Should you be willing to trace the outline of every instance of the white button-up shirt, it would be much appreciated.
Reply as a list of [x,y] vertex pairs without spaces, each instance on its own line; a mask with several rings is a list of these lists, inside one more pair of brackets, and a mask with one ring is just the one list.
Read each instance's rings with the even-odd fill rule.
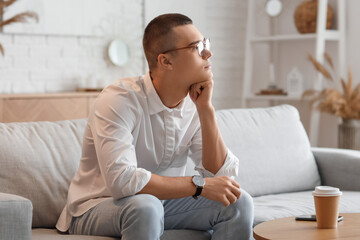
[[[89,115],[83,139],[83,150],[79,168],[70,184],[67,203],[57,223],[57,228],[61,231],[68,231],[72,216],[79,216],[97,204],[111,197],[117,199],[136,194],[149,182],[152,173],[164,176],[184,176],[187,159],[192,159],[198,172],[205,177],[210,177],[214,175],[202,166],[202,146],[200,122],[195,105],[188,95],[179,106],[171,109],[165,106],[160,99],[154,87],[148,72],[145,76],[123,79],[116,81],[107,87],[99,94]],[[239,160],[228,150],[226,159],[222,167],[215,175],[237,176]]]

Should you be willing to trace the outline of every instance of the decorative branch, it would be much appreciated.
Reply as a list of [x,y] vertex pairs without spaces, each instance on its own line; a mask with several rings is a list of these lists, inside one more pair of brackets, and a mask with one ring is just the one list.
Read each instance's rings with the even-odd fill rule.
[[327,69],[319,62],[310,54],[308,54],[308,56],[310,60],[313,64],[317,71],[319,71],[326,79],[334,81],[333,80],[333,79],[331,75]]
[[[6,20],[0,19],[0,29],[5,26],[8,25],[15,23],[24,23],[28,22],[29,19],[33,19],[37,22],[39,21],[37,13],[31,11],[27,11],[18,14]],[[2,0],[3,1],[0,0],[0,17],[3,16],[5,9],[17,1],[18,0],[6,0],[8,1]],[[0,52],[4,57],[5,52],[3,47],[1,43],[0,44]]]
[[18,0],[6,0],[8,1],[2,0],[4,1],[0,1],[0,9],[3,9],[11,5],[17,1]]
[[9,25],[15,23],[23,23],[27,22],[28,19],[31,18],[35,19],[36,22],[38,22],[38,15],[34,12],[30,12],[24,12],[16,15],[0,23],[0,28],[6,25]]
[[2,45],[1,44],[0,42],[0,52],[3,56],[4,54],[4,49]]
[[[349,68],[348,75],[348,79],[347,83],[342,77],[340,80],[342,88],[342,92],[335,88],[331,87],[326,88],[321,91],[317,91],[312,89],[304,92],[302,96],[302,99],[309,97],[312,97],[310,104],[312,105],[317,103],[317,108],[321,111],[330,113],[343,118],[344,119],[360,119],[360,83],[356,85],[353,90],[353,78],[351,68]],[[326,79],[330,80],[333,85],[334,83],[333,79],[327,69],[320,63],[311,55],[309,53],[309,58],[318,72],[320,72]],[[332,60],[330,56],[326,54],[325,58],[330,66],[333,70],[335,69]]]

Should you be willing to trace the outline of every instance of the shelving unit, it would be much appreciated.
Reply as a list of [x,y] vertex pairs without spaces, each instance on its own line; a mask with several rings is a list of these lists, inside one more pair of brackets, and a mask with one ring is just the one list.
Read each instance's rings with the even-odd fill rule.
[[[293,33],[285,34],[277,34],[262,36],[256,33],[256,28],[255,19],[257,10],[255,5],[259,4],[259,0],[248,0],[247,32],[245,54],[245,63],[243,81],[242,106],[246,108],[248,102],[257,100],[268,101],[271,103],[281,101],[285,103],[288,101],[300,101],[300,96],[256,95],[252,92],[252,85],[257,79],[253,79],[254,65],[254,47],[259,44],[270,44],[270,46],[284,42],[296,44],[305,41],[309,41],[315,43],[315,50],[310,51],[313,55],[320,63],[324,63],[325,44],[329,41],[333,41],[338,43],[338,73],[342,76],[346,76],[345,22],[345,0],[336,0],[336,7],[334,8],[337,26],[337,30],[326,30],[326,21],[328,0],[318,0],[317,21],[317,26],[316,33],[306,34]],[[317,147],[319,129],[320,113],[318,110],[311,109],[309,136],[312,145]],[[319,72],[311,87],[316,90],[321,90],[323,87],[323,76]],[[314,71],[312,67],[309,61],[309,71]],[[265,6],[266,1],[260,0]],[[292,17],[289,21],[293,21]],[[302,3],[298,1],[297,4]]]

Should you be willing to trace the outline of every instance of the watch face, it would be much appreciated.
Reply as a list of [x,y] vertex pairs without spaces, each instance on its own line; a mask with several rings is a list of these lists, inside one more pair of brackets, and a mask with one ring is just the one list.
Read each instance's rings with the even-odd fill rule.
[[205,185],[205,181],[204,180],[201,176],[195,175],[193,178],[193,183],[197,186],[203,187]]

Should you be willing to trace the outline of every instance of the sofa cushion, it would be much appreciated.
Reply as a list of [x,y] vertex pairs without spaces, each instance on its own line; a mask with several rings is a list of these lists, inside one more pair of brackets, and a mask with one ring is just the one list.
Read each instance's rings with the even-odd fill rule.
[[57,231],[57,229],[52,229],[36,228],[32,230],[32,236],[31,240],[120,240],[120,238],[111,237],[99,236],[79,235],[71,235]]
[[[312,191],[302,191],[304,192],[288,193],[262,196],[254,198],[254,226],[262,222],[280,218],[294,216],[311,214],[315,214],[314,202],[312,194]],[[341,197],[339,211],[341,213],[360,213],[360,192],[350,191],[341,191],[344,193]]]
[[292,192],[313,189],[315,186],[320,184],[320,178],[314,157],[311,151],[309,140],[300,119],[297,109],[289,105],[275,106],[277,107],[248,109],[237,109],[217,111],[217,120],[224,140],[227,146],[240,160],[239,175],[236,179],[244,189],[253,196],[286,192]]
[[[64,234],[59,232],[55,229],[38,229],[32,229],[32,240],[50,240],[48,239],[55,240],[115,240],[121,238],[106,237],[94,236],[76,235],[72,235]],[[163,234],[159,240],[184,240],[182,239],[191,240],[207,240],[211,239],[211,234],[205,231],[187,230],[165,230]]]
[[61,212],[66,202],[68,187],[80,161],[82,140],[86,119],[70,120],[55,122],[38,122],[16,123],[0,123],[0,184],[2,192],[19,195],[29,199],[33,205],[33,227],[54,227]]
[[32,210],[32,206],[31,202],[27,199],[17,195],[9,194],[4,193],[0,192],[0,239],[14,239],[31,240],[31,230]]

